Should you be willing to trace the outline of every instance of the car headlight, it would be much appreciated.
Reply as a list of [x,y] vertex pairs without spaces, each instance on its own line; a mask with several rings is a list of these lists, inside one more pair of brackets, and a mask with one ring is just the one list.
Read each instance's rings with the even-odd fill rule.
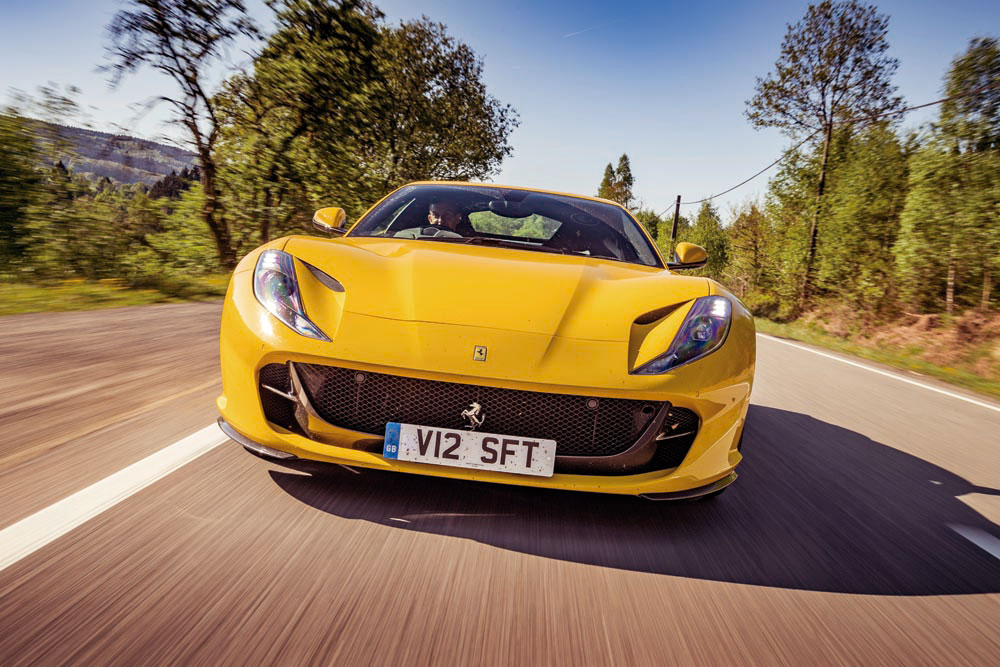
[[262,306],[275,317],[294,331],[304,336],[324,341],[332,340],[308,319],[302,304],[298,287],[293,258],[290,254],[277,250],[267,250],[261,254],[255,267],[253,285],[255,296]]
[[732,306],[729,300],[720,296],[710,296],[697,299],[666,352],[633,371],[634,374],[660,374],[705,356],[721,347],[727,336],[731,323]]

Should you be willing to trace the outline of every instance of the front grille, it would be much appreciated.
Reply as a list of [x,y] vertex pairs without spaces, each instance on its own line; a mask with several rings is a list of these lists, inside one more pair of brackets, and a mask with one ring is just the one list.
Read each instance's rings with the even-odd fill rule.
[[313,406],[320,417],[331,424],[366,433],[382,434],[389,421],[457,429],[465,428],[465,421],[460,414],[474,402],[479,403],[485,416],[481,431],[556,440],[558,456],[610,456],[627,450],[636,440],[662,404],[658,402],[594,397],[518,390],[411,378],[322,365],[296,363],[299,372]]
[[[604,398],[518,390],[410,378],[323,365],[295,364],[313,406],[321,418],[331,424],[356,431],[381,435],[390,421],[458,429],[465,428],[461,413],[474,401],[480,403],[486,419],[480,431],[557,440],[557,456],[612,456],[630,448],[661,406],[660,402]],[[667,469],[679,466],[695,439],[699,425],[699,417],[691,410],[672,406],[661,429],[668,438],[657,441],[653,460],[642,467],[642,471]],[[301,430],[295,422],[293,402],[265,388],[269,386],[287,393],[292,389],[286,364],[269,364],[262,368],[259,375],[260,395],[265,416],[271,422],[293,431]]]

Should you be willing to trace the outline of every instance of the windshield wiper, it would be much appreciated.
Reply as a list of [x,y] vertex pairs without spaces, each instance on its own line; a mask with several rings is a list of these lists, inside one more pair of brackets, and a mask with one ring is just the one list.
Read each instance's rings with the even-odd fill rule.
[[489,244],[507,248],[530,250],[536,250],[560,254],[568,254],[566,250],[561,248],[551,247],[537,244],[490,237],[475,236],[471,237],[450,237],[431,236],[427,237],[420,237],[429,240],[467,244]]
[[480,243],[489,244],[493,244],[505,247],[518,249],[537,250],[561,254],[568,253],[565,249],[538,244],[488,237],[474,236],[463,240],[467,244]]
[[604,259],[621,262],[630,263],[634,263],[628,261],[621,258],[610,255],[594,254],[590,254],[584,255],[581,253],[577,253],[590,258],[600,259]]

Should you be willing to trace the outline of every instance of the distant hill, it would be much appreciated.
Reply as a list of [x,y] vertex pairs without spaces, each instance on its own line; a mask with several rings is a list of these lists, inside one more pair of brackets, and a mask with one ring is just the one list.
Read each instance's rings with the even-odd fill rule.
[[72,153],[64,159],[72,171],[91,175],[97,178],[107,177],[119,183],[128,184],[141,182],[152,184],[172,172],[195,166],[198,161],[194,153],[172,146],[124,135],[117,135],[86,129],[52,124],[41,121],[32,121],[40,135],[51,135],[58,132],[58,137],[70,145]]

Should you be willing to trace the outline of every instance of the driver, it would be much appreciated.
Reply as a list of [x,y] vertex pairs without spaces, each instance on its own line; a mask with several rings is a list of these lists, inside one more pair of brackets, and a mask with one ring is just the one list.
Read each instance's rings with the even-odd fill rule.
[[428,223],[433,226],[440,227],[464,236],[475,236],[475,231],[469,222],[465,220],[459,208],[452,200],[438,200],[430,203],[428,211]]

